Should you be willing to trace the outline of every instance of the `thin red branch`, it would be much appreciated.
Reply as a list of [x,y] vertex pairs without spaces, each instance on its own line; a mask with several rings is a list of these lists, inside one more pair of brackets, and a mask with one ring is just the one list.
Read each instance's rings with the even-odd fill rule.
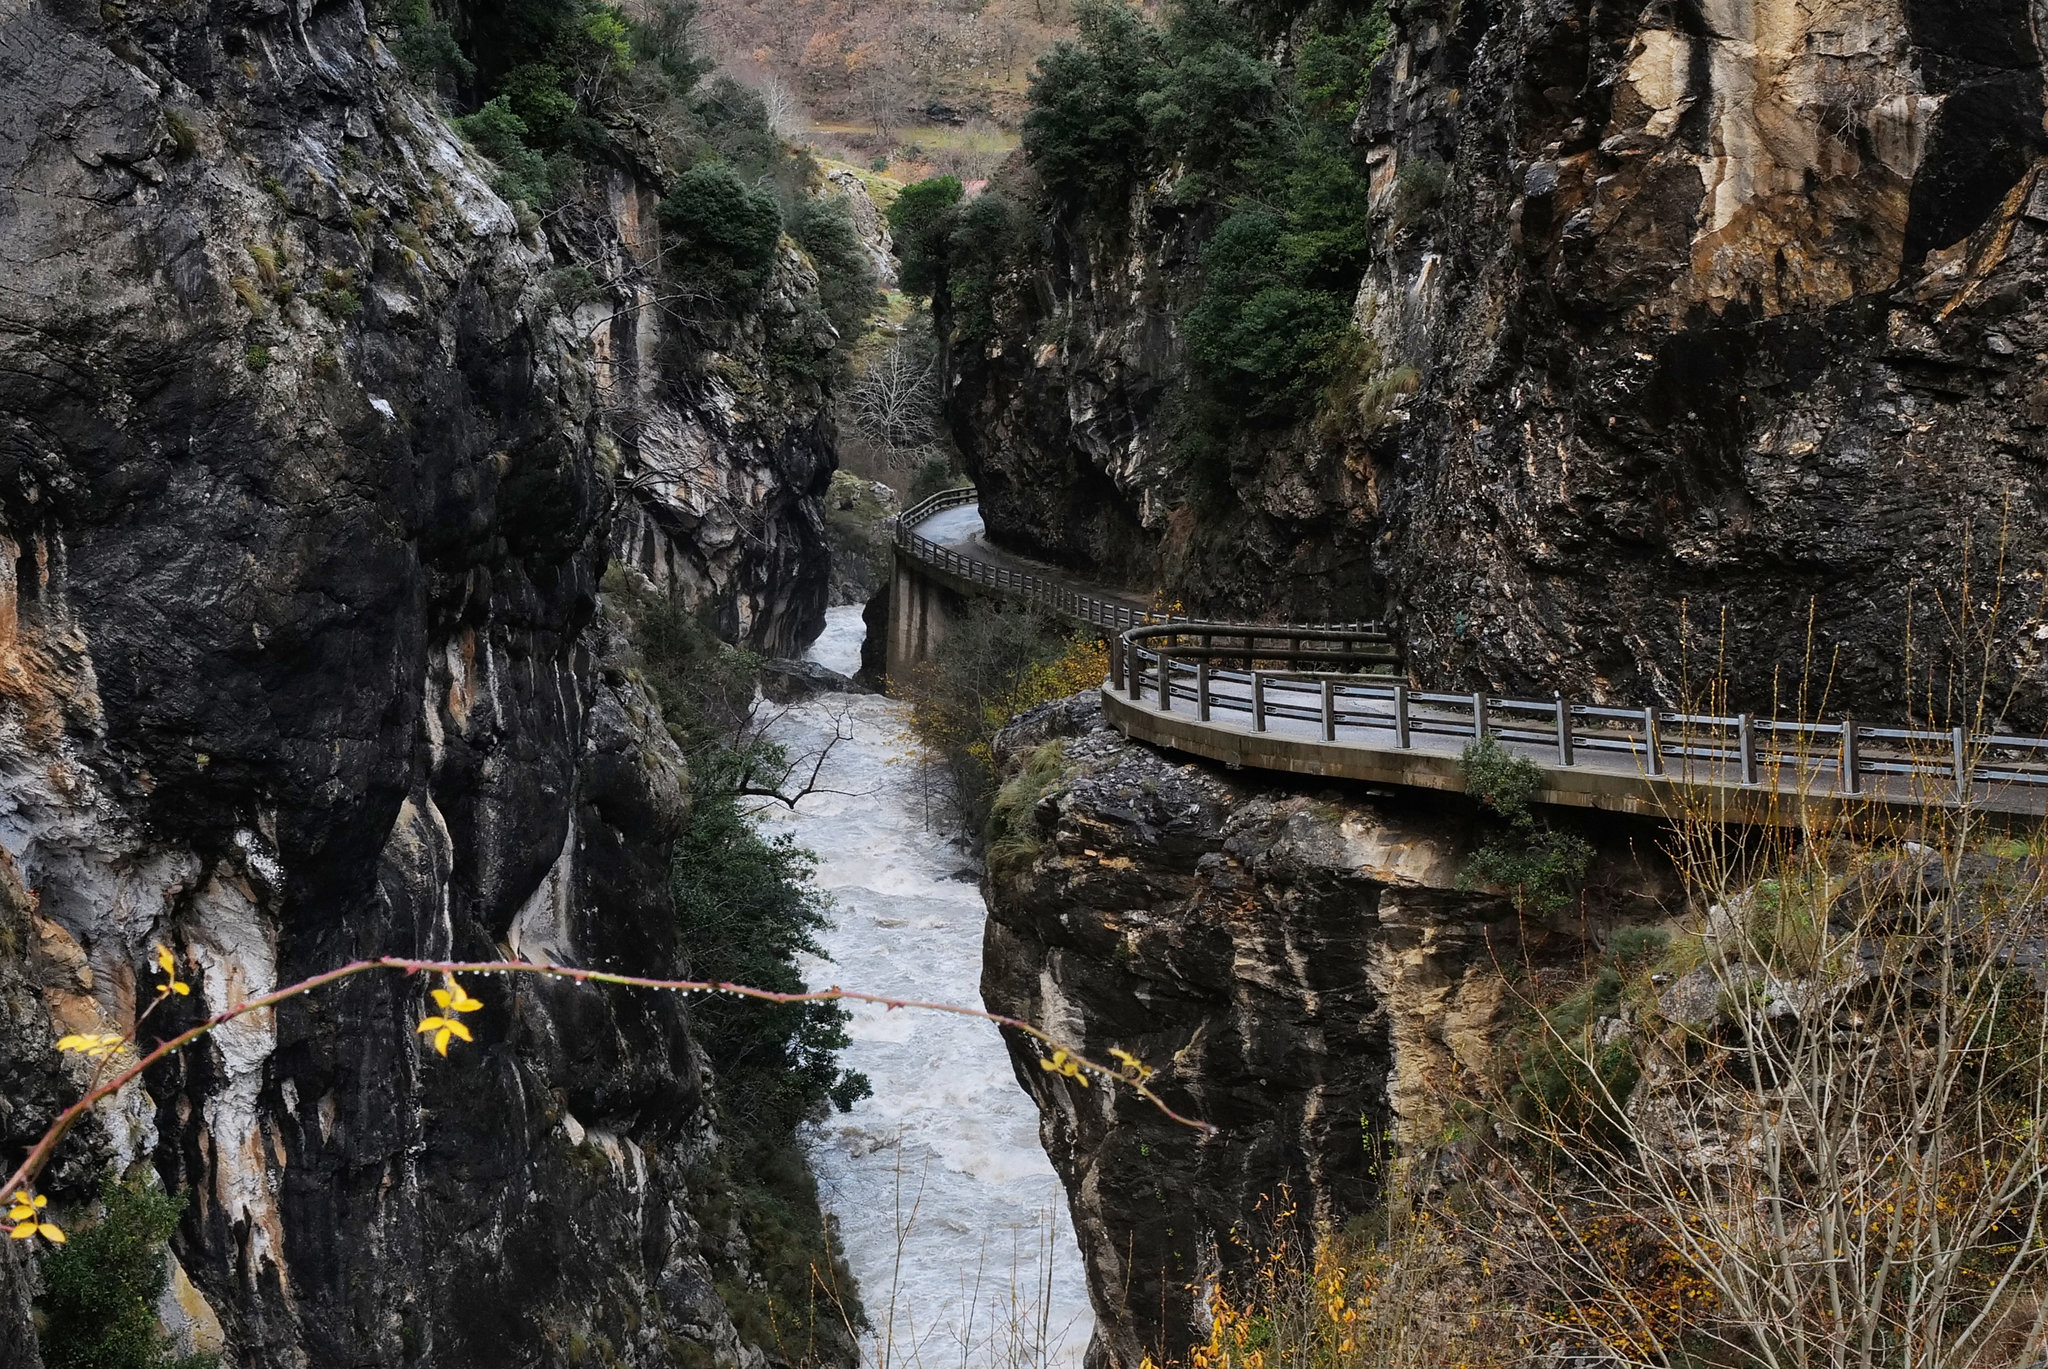
[[876,1004],[887,1009],[927,1011],[981,1019],[1014,1030],[1065,1054],[1084,1073],[1133,1090],[1173,1121],[1210,1136],[1216,1130],[1211,1124],[1179,1114],[1145,1083],[1085,1057],[1078,1050],[1021,1019],[961,1005],[890,997],[833,986],[824,990],[782,993],[729,982],[667,979],[513,960],[479,962],[382,957],[355,961],[236,1004],[159,1043],[121,1073],[97,1083],[56,1118],[19,1166],[0,1187],[0,1200],[23,1189],[42,1171],[65,1135],[98,1101],[120,1090],[154,1064],[229,1022],[345,979],[377,970],[465,975],[494,974],[529,974],[583,982],[682,993],[718,993],[770,1003],[853,1002]]

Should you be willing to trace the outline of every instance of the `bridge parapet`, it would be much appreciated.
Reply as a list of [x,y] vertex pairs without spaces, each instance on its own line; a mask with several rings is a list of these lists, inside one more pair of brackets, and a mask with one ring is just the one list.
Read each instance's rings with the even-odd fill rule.
[[1546,802],[1654,815],[1672,814],[1708,802],[1718,818],[1792,823],[1822,807],[1864,810],[1963,806],[1989,813],[2038,816],[2048,810],[2048,739],[1958,727],[1871,726],[1852,718],[1812,721],[1578,703],[1555,692],[1549,700],[1415,691],[1405,680],[1337,670],[1357,633],[1219,623],[1179,623],[1128,628],[1115,641],[1103,697],[1107,716],[1132,737],[1230,764],[1431,789],[1463,790],[1463,748],[1488,737],[1544,769]]

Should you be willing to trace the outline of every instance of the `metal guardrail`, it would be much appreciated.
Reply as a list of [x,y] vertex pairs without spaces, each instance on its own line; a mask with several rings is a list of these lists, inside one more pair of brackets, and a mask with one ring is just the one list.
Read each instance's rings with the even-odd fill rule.
[[[897,548],[918,563],[1075,620],[1115,633],[1150,625],[1189,622],[1187,616],[1154,612],[1077,591],[1056,580],[983,561],[918,535],[914,528],[939,512],[976,503],[978,494],[971,486],[933,494],[900,513],[894,535]],[[1325,624],[1301,627],[1303,633],[1335,628],[1367,635],[1380,642],[1391,642],[1385,631],[1375,622],[1337,625]]]
[[[1748,787],[1793,774],[1838,797],[1860,797],[1897,779],[1932,785],[1956,800],[1984,786],[2048,786],[2048,739],[1968,730],[1865,726],[1849,716],[1833,722],[1799,722],[1741,713],[1730,716],[1645,707],[1616,707],[1574,702],[1555,692],[1549,701],[1413,690],[1406,682],[1291,668],[1337,662],[1356,633],[1178,622],[1129,628],[1112,640],[1110,687],[1142,702],[1148,677],[1154,707],[1172,713],[1183,699],[1199,723],[1210,723],[1218,712],[1241,714],[1253,733],[1267,732],[1275,722],[1311,727],[1324,743],[1405,752],[1430,736],[1468,742],[1489,737],[1535,747],[1556,767],[1631,768],[1651,779],[1704,770]],[[1247,670],[1214,666],[1217,659],[1246,661]],[[1288,668],[1256,668],[1258,660],[1285,662]]]
[[1396,753],[1425,748],[1437,751],[1487,737],[1535,750],[1549,765],[1637,774],[1652,782],[1701,774],[1742,787],[1779,784],[1787,772],[1821,794],[1853,799],[1907,784],[1934,788],[1936,801],[1958,803],[1990,786],[2048,791],[2048,737],[1864,724],[1850,717],[1820,722],[1580,703],[1555,692],[1549,700],[1420,691],[1394,675],[1365,673],[1399,666],[1391,636],[1381,623],[1271,625],[1201,622],[1084,594],[1053,579],[979,560],[917,534],[916,527],[934,514],[977,502],[973,488],[934,494],[903,512],[895,530],[895,545],[914,562],[1110,632],[1110,677],[1105,687],[1172,714],[1184,700],[1196,723],[1213,724],[1224,714],[1256,735],[1280,727],[1328,745]]

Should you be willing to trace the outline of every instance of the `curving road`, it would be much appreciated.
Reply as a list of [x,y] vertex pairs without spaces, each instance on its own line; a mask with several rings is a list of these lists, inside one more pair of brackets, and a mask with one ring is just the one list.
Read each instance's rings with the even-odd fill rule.
[[[1357,644],[1328,629],[1160,621],[1134,596],[1106,591],[988,544],[978,509],[954,493],[906,511],[896,539],[901,554],[981,588],[1043,604],[1116,630],[1112,679],[1102,689],[1105,714],[1129,736],[1231,765],[1403,786],[1463,791],[1463,749],[1483,735],[1543,768],[1547,802],[1661,816],[1687,812],[1724,820],[1796,823],[1830,810],[1848,814],[1967,806],[1973,811],[2022,817],[2048,814],[2048,738],[1868,725],[1860,720],[1804,721],[1677,712],[1657,706],[1622,708],[1563,699],[1521,700],[1415,691],[1394,677],[1324,670]],[[1297,668],[1269,671],[1213,665],[1239,640],[1246,666],[1279,659]],[[1161,652],[1173,682],[1161,697]]]

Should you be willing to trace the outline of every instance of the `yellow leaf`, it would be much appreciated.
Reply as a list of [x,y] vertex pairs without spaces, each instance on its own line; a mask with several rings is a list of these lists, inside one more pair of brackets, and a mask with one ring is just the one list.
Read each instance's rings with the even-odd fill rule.
[[435,989],[431,991],[431,996],[438,1006],[445,1010],[450,1009],[453,1000],[449,991],[442,989]]
[[180,996],[189,995],[190,991],[190,986],[184,982],[173,980],[169,986],[172,991]]
[[416,1034],[423,1034],[439,1029],[447,1024],[447,1019],[437,1016],[428,1016],[421,1020],[416,1029]]
[[30,1221],[15,1225],[10,1232],[10,1239],[21,1240],[31,1238],[36,1234],[37,1223]]
[[458,1012],[468,1012],[480,1009],[482,1005],[480,1001],[469,996],[452,974],[446,976],[446,983],[453,1000],[451,1007]]
[[449,1020],[445,1025],[446,1030],[465,1042],[473,1042],[473,1037],[465,1024],[454,1020]]
[[175,963],[170,951],[159,943],[155,948],[157,963],[166,974],[174,973]]
[[58,1244],[64,1244],[67,1238],[61,1229],[50,1223],[41,1223],[36,1228],[38,1233],[46,1239]]
[[438,1053],[444,1058],[447,1054],[447,1050],[451,1032],[448,1025],[444,1025],[437,1033],[434,1040],[434,1045]]

